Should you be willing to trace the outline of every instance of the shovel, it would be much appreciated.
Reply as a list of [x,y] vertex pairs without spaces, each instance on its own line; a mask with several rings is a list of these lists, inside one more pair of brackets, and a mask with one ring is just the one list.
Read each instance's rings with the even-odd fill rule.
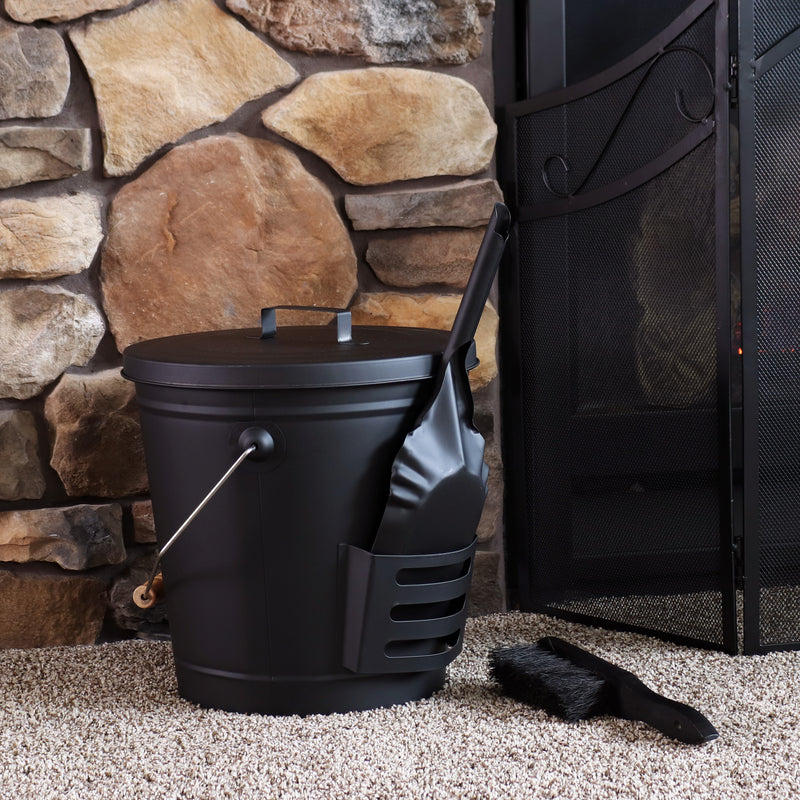
[[373,554],[417,554],[450,552],[469,546],[475,534],[487,492],[488,466],[483,462],[484,440],[473,424],[473,403],[467,375],[466,360],[509,234],[511,216],[505,204],[497,203],[483,239],[449,336],[435,380],[433,395],[420,414],[398,453],[392,466],[388,499],[372,549]]

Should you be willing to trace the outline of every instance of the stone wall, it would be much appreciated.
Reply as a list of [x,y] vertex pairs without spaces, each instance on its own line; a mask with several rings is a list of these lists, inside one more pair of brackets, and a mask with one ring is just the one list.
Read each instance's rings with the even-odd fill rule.
[[[265,305],[351,306],[355,322],[449,328],[491,208],[500,195],[494,178],[491,45],[491,0],[7,0],[0,15],[0,647],[70,644],[164,629],[164,606],[141,612],[129,600],[153,560],[154,529],[133,387],[120,376],[121,352],[130,342],[179,332],[253,326]],[[493,483],[480,529],[472,612],[496,611],[501,605],[500,545],[502,470],[497,442],[496,313],[488,304],[477,336],[481,367],[471,375]]]

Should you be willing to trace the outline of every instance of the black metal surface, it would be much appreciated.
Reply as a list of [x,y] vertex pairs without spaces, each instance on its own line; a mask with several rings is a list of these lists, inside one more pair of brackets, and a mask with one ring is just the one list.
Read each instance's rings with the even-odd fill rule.
[[352,322],[351,313],[348,309],[314,306],[300,306],[282,305],[261,309],[261,339],[271,339],[277,335],[277,310],[289,310],[322,313],[334,313],[337,333],[336,338],[338,343],[347,343],[352,341]]
[[645,3],[640,0],[570,0],[562,3],[565,15],[567,83],[573,85],[621,61],[658,34],[692,4],[691,0],[660,0]]
[[391,464],[408,428],[428,396],[429,380],[363,386],[306,389],[210,390],[136,383],[157,535],[161,545],[240,449],[240,436],[255,425],[267,429],[280,446],[265,461],[246,461],[164,558],[164,574],[179,690],[184,697],[200,704],[235,711],[281,714],[324,713],[374,707],[419,698],[441,686],[445,670],[386,675],[356,675],[342,665],[344,598],[337,551],[342,543],[369,550],[385,505]]
[[763,56],[766,51],[779,44],[781,40],[800,26],[800,6],[793,0],[740,0],[743,22],[748,16],[753,24],[742,24],[742,45],[756,58]]
[[457,551],[410,555],[378,554],[349,545],[340,545],[341,570],[346,577],[343,665],[354,672],[371,674],[421,671],[445,667],[461,652],[468,607],[467,599],[474,561],[477,538],[470,545]]
[[717,330],[730,330],[728,286],[720,282],[719,260],[727,260],[727,219],[727,86],[720,82],[719,50],[727,71],[727,47],[717,47],[727,30],[724,8],[695,2],[670,27],[622,63],[575,87],[515,104],[508,110],[502,141],[516,153],[510,184],[518,217],[516,274],[503,283],[504,408],[521,405],[520,414],[506,413],[506,454],[520,468],[507,478],[513,507],[508,519],[513,590],[521,606],[731,649],[735,648],[734,588],[730,557],[730,446],[727,349]]
[[526,0],[524,17],[522,21],[527,31],[525,74],[526,96],[543,93],[562,88],[567,85],[566,64],[566,50],[567,44],[565,3],[561,0]]
[[336,331],[329,326],[301,326],[279,327],[274,337],[263,339],[261,328],[194,333],[151,340],[129,346],[123,355],[123,372],[132,380],[167,386],[240,389],[343,386],[355,386],[427,378],[434,374],[448,338],[448,331],[380,326],[357,326],[352,329],[352,341],[338,342]]
[[800,113],[796,101],[800,87],[800,7],[794,2],[741,2],[740,63],[754,65],[754,69],[740,69],[742,249],[742,322],[744,389],[744,648],[751,653],[798,646],[800,639],[800,371],[800,279],[796,268],[800,257],[800,201],[796,192],[800,176]]

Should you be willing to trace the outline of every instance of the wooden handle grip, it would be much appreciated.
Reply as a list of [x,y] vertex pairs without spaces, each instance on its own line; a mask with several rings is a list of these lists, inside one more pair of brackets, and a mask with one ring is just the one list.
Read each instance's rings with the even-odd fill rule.
[[137,586],[133,593],[133,601],[136,606],[142,609],[148,609],[154,606],[164,595],[164,582],[162,573],[158,573],[154,579],[149,594],[145,593],[147,587],[146,583]]

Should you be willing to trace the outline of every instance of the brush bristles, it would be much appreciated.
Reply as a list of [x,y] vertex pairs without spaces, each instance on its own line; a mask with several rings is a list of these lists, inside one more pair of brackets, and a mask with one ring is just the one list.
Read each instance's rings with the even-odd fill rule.
[[490,652],[489,661],[491,675],[507,695],[514,699],[542,709],[567,721],[573,722],[603,713],[605,704],[605,681],[594,673],[579,666],[535,644],[496,648]]

